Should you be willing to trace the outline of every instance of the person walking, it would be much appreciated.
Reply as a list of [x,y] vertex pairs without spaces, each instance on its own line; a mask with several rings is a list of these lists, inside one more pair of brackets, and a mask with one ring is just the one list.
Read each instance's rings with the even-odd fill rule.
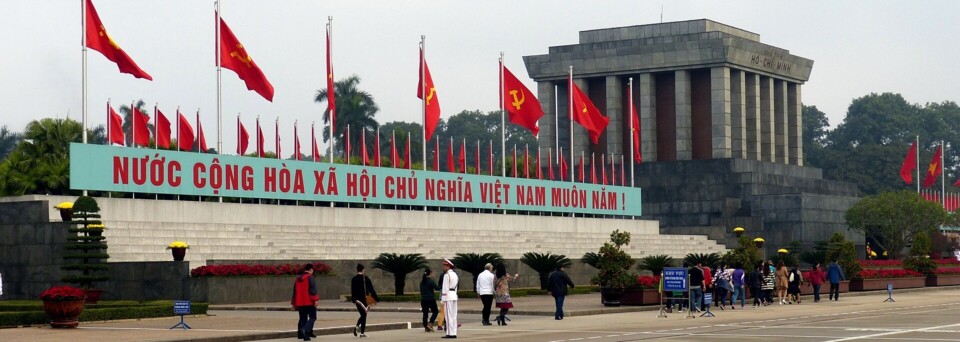
[[787,289],[789,281],[789,273],[783,261],[780,261],[777,268],[776,275],[776,280],[775,288],[777,296],[781,305],[787,304],[786,301]]
[[489,321],[492,304],[494,297],[495,277],[493,273],[493,264],[487,263],[484,267],[484,271],[479,274],[475,286],[476,292],[482,304],[482,325],[487,326],[492,325]]
[[441,338],[457,338],[458,324],[457,316],[458,310],[458,297],[457,293],[459,284],[459,278],[457,274],[454,270],[455,266],[449,259],[444,259],[443,264],[445,275],[442,282],[441,289],[441,301],[444,306],[445,323],[444,324],[446,335]]
[[733,288],[733,294],[731,298],[731,308],[735,310],[735,305],[737,300],[739,299],[741,305],[740,308],[743,309],[745,308],[745,273],[741,266],[742,265],[737,264],[731,272],[731,280]]
[[354,301],[359,317],[353,331],[354,336],[358,336],[359,331],[359,337],[366,337],[365,332],[368,310],[380,300],[371,281],[364,273],[365,268],[363,264],[357,264],[356,268],[357,274],[351,279],[351,297]]
[[299,313],[299,317],[297,334],[298,338],[306,341],[310,341],[312,337],[317,337],[313,331],[315,322],[317,318],[317,307],[319,299],[316,281],[313,275],[314,272],[312,263],[306,263],[294,283],[293,294],[291,300],[291,306]]
[[[725,310],[728,294],[732,294],[733,289],[731,282],[731,275],[728,271],[726,264],[722,264],[718,267],[715,277],[714,275],[716,299],[719,301],[718,305],[721,310]],[[731,298],[731,305],[733,305]]]
[[[426,332],[433,332],[433,325],[436,321],[438,314],[438,309],[435,298],[434,291],[440,290],[439,285],[430,278],[432,271],[430,268],[425,268],[423,276],[420,285],[422,320],[423,326]],[[428,315],[430,316],[428,321]]]
[[[704,280],[704,284],[703,293],[712,293],[714,300],[713,302],[716,307],[717,304],[717,295],[715,292],[715,288],[713,281],[713,275],[711,267],[708,265],[698,264],[702,272]],[[706,310],[704,300],[705,302],[705,298],[701,294],[701,299],[697,307],[702,310]]]
[[751,295],[753,298],[753,308],[760,307],[763,303],[762,287],[764,282],[762,274],[760,270],[763,264],[756,264],[747,275],[746,283],[750,290]]
[[556,309],[555,312],[555,320],[562,320],[564,317],[563,307],[565,296],[568,294],[567,287],[574,288],[575,286],[569,276],[564,271],[564,265],[560,264],[548,277],[548,293],[554,297]]
[[818,303],[820,300],[820,289],[822,284],[825,279],[820,263],[817,263],[813,268],[809,274],[809,279],[807,279],[810,283],[813,289],[814,303]]
[[834,260],[828,267],[826,277],[830,284],[829,295],[829,299],[836,301],[838,301],[839,297],[839,283],[845,279],[843,272],[837,260]]
[[776,278],[773,271],[771,270],[769,266],[762,266],[763,274],[763,281],[761,289],[762,289],[764,305],[766,306],[771,305],[773,301],[772,294],[775,288]]
[[792,304],[795,300],[797,304],[801,304],[800,295],[801,292],[800,287],[803,281],[803,276],[795,265],[790,271],[789,275],[788,292],[788,302]]
[[701,307],[703,291],[705,286],[704,282],[704,271],[700,268],[701,264],[697,263],[696,265],[688,269],[688,275],[690,282],[690,296],[691,304],[688,310],[699,312],[701,311]]
[[496,285],[495,289],[496,297],[496,307],[500,309],[500,313],[496,318],[498,325],[507,325],[507,319],[506,315],[509,309],[513,308],[512,299],[509,289],[511,282],[516,280],[519,276],[519,273],[512,276],[507,273],[505,266],[501,262],[496,269]]

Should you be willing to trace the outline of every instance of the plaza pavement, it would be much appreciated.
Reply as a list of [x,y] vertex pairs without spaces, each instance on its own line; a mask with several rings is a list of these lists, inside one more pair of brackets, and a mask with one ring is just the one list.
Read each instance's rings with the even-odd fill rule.
[[[686,318],[684,314],[674,313],[658,319],[654,307],[602,308],[598,294],[569,296],[566,303],[567,317],[561,322],[552,319],[552,298],[547,296],[517,297],[517,310],[512,310],[510,326],[480,326],[479,301],[474,299],[462,300],[460,339],[475,341],[569,342],[584,341],[631,341],[657,339],[676,341],[726,340],[747,341],[766,341],[787,339],[802,341],[890,340],[911,341],[960,341],[960,317],[952,312],[960,303],[960,287],[899,290],[894,295],[896,302],[884,303],[886,292],[846,294],[837,302],[814,303],[808,299],[801,305],[771,306],[758,309],[716,311],[716,317]],[[180,320],[171,318],[82,323],[79,329],[53,329],[46,327],[0,329],[0,341],[220,341],[224,342],[258,340],[294,341],[297,314],[281,303],[221,307],[235,310],[210,310],[210,316],[186,317],[193,330],[167,330]],[[420,312],[408,312],[418,303],[386,303],[370,312],[368,328],[369,341],[414,341],[439,340],[443,333],[425,333],[419,326]],[[354,339],[350,332],[357,316],[347,303],[333,303],[324,301],[316,326],[320,341],[338,341]]]

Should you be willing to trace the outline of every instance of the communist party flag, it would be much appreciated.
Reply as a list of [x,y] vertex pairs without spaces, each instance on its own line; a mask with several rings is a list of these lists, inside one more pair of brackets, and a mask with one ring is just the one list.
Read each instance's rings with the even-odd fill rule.
[[181,151],[190,151],[194,145],[195,137],[193,129],[188,121],[178,109],[177,113],[178,117],[178,133],[177,142],[178,146]]
[[456,172],[456,168],[455,164],[453,148],[453,140],[452,137],[448,146],[447,161],[447,171],[450,172]]
[[148,146],[150,141],[150,132],[148,127],[149,117],[138,108],[133,105],[131,105],[130,109],[133,114],[131,115],[133,123],[132,128],[134,141],[134,145],[144,146]]
[[912,184],[912,179],[913,171],[917,166],[917,157],[916,153],[917,149],[917,143],[918,142],[914,141],[911,146],[904,160],[900,170],[900,175],[906,184]]
[[198,148],[201,153],[206,153],[208,149],[207,146],[201,123],[199,119],[199,110],[196,115],[198,135]]
[[630,107],[631,116],[633,141],[633,156],[634,160],[638,163],[642,163],[642,156],[640,146],[641,145],[639,132],[640,128],[639,116],[637,114],[635,106],[631,102]]
[[399,156],[395,141],[395,133],[392,133],[391,139],[390,144],[391,142],[391,166],[397,169],[400,165]]
[[257,122],[257,128],[256,126],[257,134],[257,155],[260,159],[266,156],[264,149],[264,137],[262,129],[258,117]]
[[122,126],[122,117],[114,111],[112,107],[111,108],[108,102],[108,130],[109,140],[110,144],[115,144],[125,146],[125,137]]
[[299,161],[301,160],[301,147],[299,139],[299,137],[297,129],[297,125],[295,122],[294,129],[294,149],[295,159]]
[[[312,157],[314,162],[319,162],[320,160],[320,155],[316,139],[314,127],[312,123],[311,127],[311,131]],[[348,158],[349,160],[349,156],[348,154]]]
[[109,60],[116,63],[120,72],[130,74],[137,78],[152,80],[152,77],[137,66],[130,56],[128,56],[108,34],[91,0],[86,0],[85,39],[87,47],[100,52]]
[[157,148],[169,148],[171,141],[171,125],[168,119],[162,113],[159,109],[155,107],[155,144]]
[[598,145],[600,136],[604,131],[609,122],[609,118],[603,116],[597,108],[575,83],[571,79],[570,83],[572,91],[573,107],[572,115],[574,120],[588,131],[592,142]]
[[[502,106],[506,111],[511,122],[527,129],[531,131],[533,135],[538,135],[539,130],[538,121],[544,114],[539,102],[531,91],[522,83],[501,63],[503,74],[503,85],[501,97],[503,102]],[[528,102],[526,97],[530,97]]]
[[336,112],[335,91],[334,75],[332,61],[332,53],[330,28],[328,24],[327,31],[326,51],[327,63],[326,67],[327,75],[327,100],[329,115],[331,122],[330,128],[331,127],[335,129]]
[[238,138],[237,155],[244,155],[248,147],[249,139],[249,135],[247,131],[240,120],[239,115],[237,119],[239,136]]
[[942,173],[943,169],[941,163],[942,145],[937,148],[933,157],[928,167],[927,171],[926,176],[922,185],[924,189],[932,186],[936,182],[936,178]]
[[439,121],[441,112],[439,102],[433,81],[422,50],[421,48],[420,53],[420,78],[418,84],[417,97],[424,101],[425,114],[424,121],[425,135],[425,140],[429,140],[434,132]]
[[370,165],[369,157],[366,145],[365,136],[366,129],[362,129],[361,132],[361,152],[362,166],[366,166]]
[[220,36],[220,66],[234,71],[240,79],[244,81],[248,89],[256,92],[272,103],[274,93],[274,89],[261,70],[253,60],[222,18],[220,18],[219,26]]

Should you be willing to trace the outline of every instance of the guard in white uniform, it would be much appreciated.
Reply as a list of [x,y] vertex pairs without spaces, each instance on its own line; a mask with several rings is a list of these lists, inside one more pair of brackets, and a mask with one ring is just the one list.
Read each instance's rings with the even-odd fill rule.
[[448,259],[444,259],[443,266],[445,273],[441,287],[441,301],[444,306],[444,317],[445,321],[444,325],[446,334],[443,338],[456,338],[458,324],[457,317],[458,299],[457,290],[459,283],[459,278],[457,274],[453,269],[455,268],[452,262]]

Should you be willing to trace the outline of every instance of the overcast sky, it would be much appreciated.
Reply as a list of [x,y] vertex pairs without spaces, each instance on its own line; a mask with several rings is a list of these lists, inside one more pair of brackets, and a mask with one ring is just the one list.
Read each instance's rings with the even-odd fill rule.
[[[900,92],[910,103],[960,101],[960,71],[955,60],[960,54],[960,1],[394,1],[224,0],[222,7],[223,17],[277,90],[272,104],[250,90],[229,69],[223,72],[224,151],[234,150],[235,117],[239,113],[249,128],[257,115],[271,124],[279,115],[282,130],[291,133],[294,119],[301,123],[301,141],[308,145],[309,122],[318,120],[324,106],[313,102],[316,91],[324,86],[324,26],[329,15],[334,17],[334,62],[337,79],[353,74],[361,76],[361,88],[370,92],[380,106],[379,121],[419,121],[420,105],[416,95],[418,43],[422,34],[427,36],[427,56],[446,118],[463,110],[497,110],[497,59],[500,51],[506,52],[506,65],[536,92],[535,84],[527,77],[521,56],[546,53],[549,46],[575,44],[580,30],[647,24],[662,21],[673,21],[706,18],[760,34],[762,41],[815,61],[811,77],[802,90],[804,104],[815,105],[827,113],[832,126],[841,122],[851,99],[873,92]],[[110,35],[155,81],[145,81],[117,71],[117,66],[92,49],[88,54],[90,126],[104,123],[106,100],[111,99],[116,107],[140,98],[172,116],[177,107],[192,115],[199,107],[210,147],[216,146],[216,71],[214,59],[214,2],[201,0],[93,0]],[[81,0],[0,0],[0,123],[20,132],[31,119],[68,116],[79,120],[82,110],[81,43]],[[285,151],[291,151],[292,139],[284,138]]]

